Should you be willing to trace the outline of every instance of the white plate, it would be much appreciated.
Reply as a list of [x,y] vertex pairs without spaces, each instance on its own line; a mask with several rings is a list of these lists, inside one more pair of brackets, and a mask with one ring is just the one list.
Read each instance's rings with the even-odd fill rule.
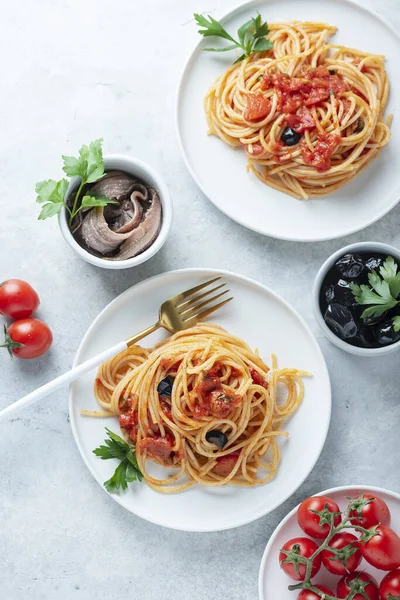
[[[281,443],[282,461],[275,479],[267,485],[247,489],[230,486],[223,489],[197,486],[179,494],[166,495],[154,491],[145,484],[130,484],[129,489],[120,495],[112,495],[113,499],[135,514],[151,522],[176,529],[195,531],[212,531],[232,528],[252,521],[271,511],[292,495],[305,479],[317,461],[325,441],[330,419],[331,403],[330,382],[324,359],[315,338],[298,314],[285,302],[261,284],[231,273],[222,273],[234,295],[234,301],[219,311],[213,320],[247,342],[254,348],[258,348],[262,357],[269,363],[271,352],[277,353],[279,365],[310,370],[314,376],[305,380],[305,400],[287,425],[290,437]],[[127,290],[107,306],[94,321],[84,337],[77,353],[75,364],[82,362],[113,344],[152,324],[162,301],[215,275],[216,270],[191,269],[166,273],[149,279]],[[95,369],[71,386],[69,409],[72,429],[79,449],[87,466],[100,485],[109,478],[116,466],[112,460],[103,461],[93,455],[92,450],[104,441],[105,435],[104,426],[119,433],[118,419],[81,417],[80,409],[98,409],[93,392],[93,384],[96,374]],[[142,342],[149,347],[166,335],[157,332]]]
[[221,21],[229,31],[236,32],[237,28],[259,11],[266,21],[295,20],[323,21],[339,27],[334,39],[337,43],[385,55],[387,59],[386,65],[391,84],[388,112],[393,112],[392,139],[375,161],[351,182],[332,195],[324,198],[299,201],[266,186],[251,173],[246,172],[246,160],[244,152],[232,149],[216,137],[206,135],[207,125],[203,108],[203,98],[215,78],[231,65],[236,56],[234,52],[222,53],[202,52],[202,48],[210,44],[210,38],[200,41],[190,58],[183,73],[178,96],[177,119],[179,141],[186,164],[192,176],[206,196],[225,214],[246,227],[268,236],[295,241],[313,241],[337,238],[362,229],[379,219],[396,205],[400,198],[400,154],[399,150],[400,128],[398,109],[400,102],[400,80],[398,76],[398,58],[400,54],[400,39],[392,29],[376,15],[348,0],[254,0],[231,12]]
[[[274,531],[265,549],[261,563],[259,575],[259,600],[296,600],[298,593],[288,591],[288,586],[296,582],[287,577],[279,565],[278,557],[280,549],[286,541],[299,536],[305,536],[297,522],[297,505],[282,521]],[[364,492],[369,492],[380,496],[388,505],[392,515],[391,525],[396,531],[400,531],[400,495],[385,489],[360,485],[362,486],[348,486],[332,488],[314,495],[322,495],[332,497],[343,511],[347,505],[346,496],[359,495]],[[322,566],[320,571],[313,580],[314,583],[325,585],[335,593],[337,584],[340,577],[330,574]],[[385,573],[374,568],[363,559],[357,570],[365,570],[377,579],[379,584]]]

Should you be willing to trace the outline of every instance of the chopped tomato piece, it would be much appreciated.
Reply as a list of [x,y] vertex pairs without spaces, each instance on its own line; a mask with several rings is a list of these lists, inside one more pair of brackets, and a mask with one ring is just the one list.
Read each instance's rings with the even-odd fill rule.
[[324,88],[313,88],[310,93],[308,97],[304,102],[305,106],[311,106],[317,104],[322,101],[328,99],[330,94],[328,89]]
[[295,113],[303,104],[303,97],[300,92],[286,93],[278,89],[277,91],[278,99],[278,108],[281,112],[286,113]]
[[268,387],[268,383],[265,379],[259,372],[254,369],[251,369],[250,372],[252,379],[253,383],[257,385],[259,385],[266,388]]
[[169,420],[171,421],[173,420],[172,417],[171,405],[166,401],[164,399],[160,398],[159,400],[160,406],[162,411]]
[[209,394],[213,391],[217,389],[221,389],[221,384],[220,380],[214,372],[210,371],[202,371],[200,377],[200,381],[196,385],[195,389],[203,398]]
[[269,72],[265,72],[262,78],[261,84],[261,88],[262,90],[266,90],[270,88],[271,86],[271,79],[270,74]]
[[134,411],[130,413],[121,413],[119,416],[119,421],[120,427],[125,429],[129,432],[132,428],[138,424],[138,416],[137,411]]
[[285,119],[288,126],[292,128],[295,132],[301,133],[308,129],[313,129],[315,126],[315,122],[311,112],[307,107],[303,106],[295,114],[291,114],[287,115]]
[[217,418],[222,419],[227,418],[231,411],[239,405],[242,400],[242,396],[238,395],[231,396],[226,394],[221,390],[216,390],[210,393],[210,410],[211,414]]
[[310,151],[306,144],[302,143],[301,150],[303,161],[307,164],[313,166],[320,172],[328,171],[331,167],[331,163],[330,159],[336,147],[340,142],[341,138],[334,134],[318,133],[318,140],[313,151]]
[[160,436],[148,437],[141,439],[137,447],[141,451],[145,451],[155,460],[165,466],[173,465],[174,457],[172,452],[173,444],[174,444],[172,436],[167,433],[165,437]]
[[231,453],[224,456],[221,456],[216,459],[216,464],[213,469],[215,473],[223,477],[227,477],[235,466],[240,454],[239,450]]
[[257,121],[266,117],[270,113],[271,107],[271,103],[269,99],[264,97],[263,93],[257,92],[256,93],[249,95],[247,105],[244,112],[244,119],[248,121]]
[[250,156],[257,156],[261,155],[264,151],[264,150],[263,146],[258,142],[254,142],[256,143],[248,144],[243,144],[244,147]]

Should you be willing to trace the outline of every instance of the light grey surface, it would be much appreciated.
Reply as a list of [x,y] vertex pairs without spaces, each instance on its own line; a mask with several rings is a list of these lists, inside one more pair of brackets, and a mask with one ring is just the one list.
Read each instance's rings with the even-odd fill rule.
[[[29,280],[39,292],[42,302],[38,316],[46,320],[54,332],[54,344],[49,355],[33,362],[16,361],[11,364],[5,352],[0,354],[1,408],[70,367],[79,342],[94,317],[115,296],[142,279],[169,269],[200,266],[230,269],[262,281],[291,302],[315,331],[326,357],[333,383],[333,414],[327,443],[317,466],[299,492],[271,515],[237,530],[213,534],[180,533],[153,526],[128,513],[104,494],[83,464],[74,443],[67,418],[67,390],[61,391],[12,421],[0,423],[0,599],[11,600],[170,598],[176,600],[216,598],[239,600],[256,598],[258,569],[265,543],[282,517],[304,496],[332,486],[356,483],[379,485],[399,492],[398,435],[400,415],[398,353],[373,362],[345,354],[323,339],[312,316],[310,289],[316,269],[331,252],[352,241],[374,239],[400,246],[399,207],[362,233],[331,242],[306,245],[276,241],[245,230],[222,215],[201,194],[186,171],[178,151],[174,129],[175,91],[186,56],[198,38],[191,14],[210,10],[216,17],[230,8],[231,0],[150,0],[146,2],[118,0],[111,4],[103,0],[43,0],[39,3],[24,1],[2,5],[0,113],[1,117],[0,206],[0,278],[17,277]],[[34,185],[39,179],[61,176],[59,157],[100,136],[105,138],[105,152],[131,153],[151,163],[164,174],[175,203],[175,216],[171,235],[164,249],[150,262],[134,270],[116,272],[101,270],[81,261],[64,243],[55,220],[37,222],[38,207],[34,202]],[[399,0],[363,1],[400,28]]]

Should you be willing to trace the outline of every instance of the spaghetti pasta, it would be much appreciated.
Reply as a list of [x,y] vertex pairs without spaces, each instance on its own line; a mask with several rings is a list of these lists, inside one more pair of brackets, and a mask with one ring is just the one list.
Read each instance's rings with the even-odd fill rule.
[[216,135],[229,146],[245,149],[249,168],[263,183],[300,200],[332,193],[348,182],[376,157],[379,152],[389,141],[391,116],[385,120],[384,113],[388,98],[389,84],[383,61],[384,57],[326,42],[335,33],[336,28],[323,23],[293,21],[269,24],[269,39],[273,45],[271,50],[255,53],[235,64],[219,77],[208,92],[204,103],[210,134]]
[[[221,486],[229,483],[241,486],[251,486],[264,483],[274,478],[281,457],[275,436],[287,435],[281,428],[282,422],[297,409],[302,400],[304,392],[302,377],[308,373],[295,369],[278,369],[273,356],[271,369],[240,339],[231,335],[217,325],[202,324],[172,336],[149,352],[135,345],[100,366],[95,383],[95,393],[98,403],[110,414],[118,415],[121,428],[135,444],[138,464],[148,485],[160,492],[169,493],[182,491],[197,483],[209,486]],[[177,468],[173,474],[160,479],[151,474],[147,468],[148,458],[167,467]],[[220,436],[224,443],[216,444],[213,439],[215,435]],[[287,388],[283,398],[280,387]]]

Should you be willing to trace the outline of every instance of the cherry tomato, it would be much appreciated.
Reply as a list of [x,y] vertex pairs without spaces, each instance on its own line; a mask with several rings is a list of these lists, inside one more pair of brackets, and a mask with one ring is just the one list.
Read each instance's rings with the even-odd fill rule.
[[356,551],[346,559],[345,554],[341,553],[338,555],[326,549],[321,552],[321,556],[322,562],[327,570],[336,575],[345,575],[356,570],[360,563],[362,558],[359,548],[358,540],[356,536],[347,532],[339,532],[333,536],[328,545],[331,549],[340,550],[351,544],[352,549]]
[[[309,590],[302,590],[299,595],[298,594],[297,600],[321,600],[321,597],[314,592]],[[333,597],[334,593],[329,589],[324,586],[320,585],[315,585],[316,588],[322,592],[328,595]]]
[[[306,572],[306,565],[299,562],[297,570],[294,562],[282,562],[287,559],[287,555],[283,551],[292,551],[296,554],[301,557],[307,558],[311,557],[318,548],[317,544],[314,541],[304,537],[299,537],[288,541],[283,546],[280,552],[279,557],[280,566],[288,576],[295,580],[301,581],[304,580]],[[314,559],[311,571],[311,577],[315,576],[319,570],[321,565],[321,558],[319,554]]]
[[29,318],[16,321],[10,325],[6,333],[6,338],[5,343],[1,346],[7,348],[10,354],[13,354],[19,358],[26,359],[35,358],[42,355],[50,348],[53,338],[51,331],[45,323],[35,318]]
[[368,529],[376,525],[381,524],[389,526],[391,521],[391,516],[389,508],[385,502],[379,497],[369,493],[363,493],[359,498],[362,500],[372,500],[359,510],[361,511],[354,510],[350,512],[351,523]]
[[339,581],[336,594],[339,599],[345,599],[350,592],[356,591],[360,592],[352,596],[352,600],[375,600],[379,600],[379,594],[377,582],[372,576],[365,572],[355,572],[345,576]]
[[17,319],[26,318],[32,315],[36,310],[40,302],[39,297],[35,290],[25,281],[17,279],[9,279],[0,284],[0,314],[6,317]]
[[400,566],[400,537],[390,528],[384,525],[381,525],[376,528],[377,532],[367,543],[360,543],[360,551],[365,560],[377,569],[389,571]]
[[[312,512],[313,511],[323,512],[329,517],[328,513],[340,512],[338,505],[330,498],[323,496],[316,496],[305,499],[298,508],[297,517],[299,525],[306,534],[314,538],[326,538],[330,531],[330,527],[328,523],[320,524],[320,517]],[[340,514],[334,517],[334,525],[336,526],[340,524],[342,519]]]
[[400,569],[396,569],[386,574],[382,580],[379,588],[380,596],[382,600],[391,600],[391,597],[397,600],[400,596]]

